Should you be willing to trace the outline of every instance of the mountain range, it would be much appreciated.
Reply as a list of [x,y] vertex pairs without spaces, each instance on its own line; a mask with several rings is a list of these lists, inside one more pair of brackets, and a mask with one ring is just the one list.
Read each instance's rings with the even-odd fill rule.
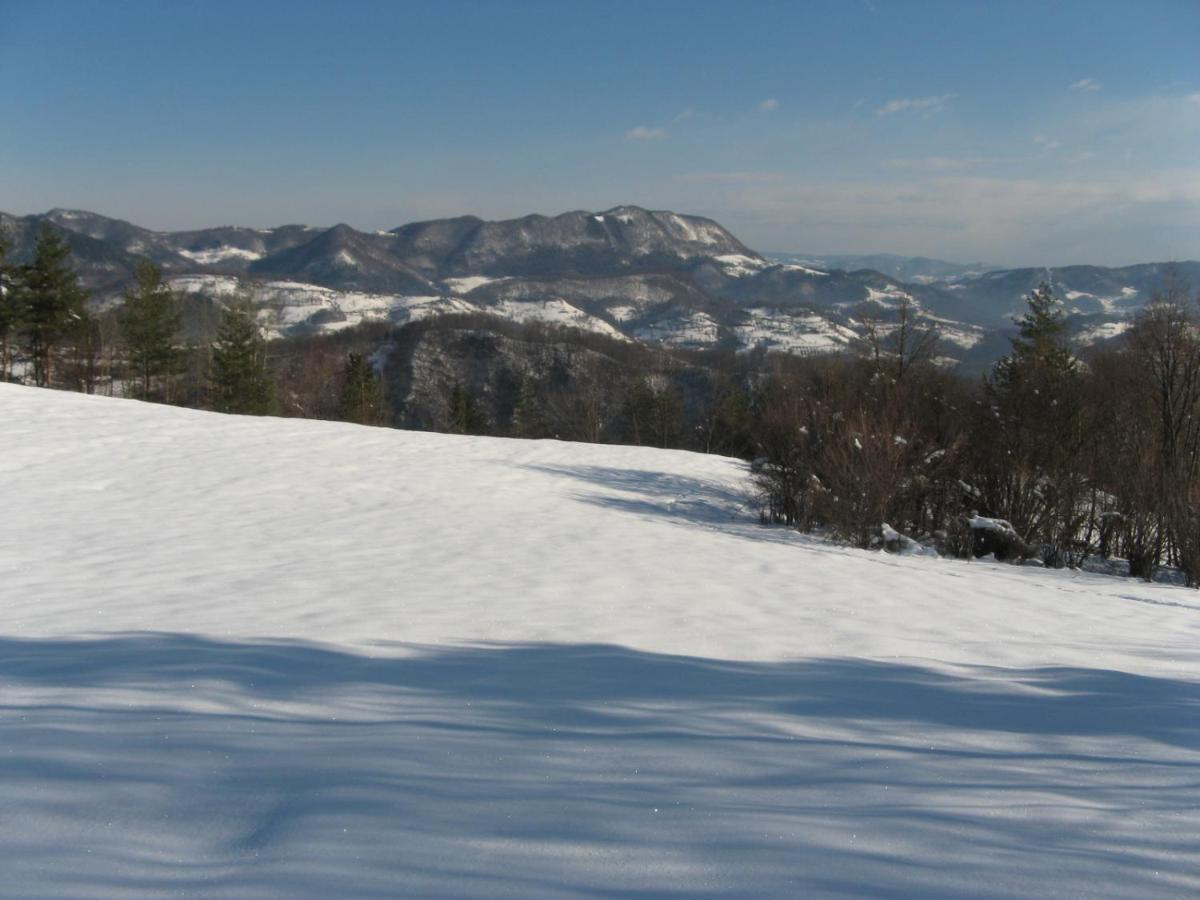
[[755,252],[712,219],[623,205],[609,210],[489,221],[470,216],[412,223],[387,231],[363,232],[342,224],[326,229],[294,224],[264,229],[233,226],[163,233],[89,212],[63,209],[20,217],[0,213],[0,227],[12,238],[16,260],[28,258],[43,222],[59,230],[69,242],[79,276],[99,307],[117,303],[141,258],[158,264],[173,287],[190,297],[214,300],[248,292],[260,302],[264,326],[275,336],[345,328],[369,320],[408,321],[442,313],[483,312],[518,321],[540,320],[578,327],[618,338],[681,347],[765,348],[800,353],[824,352],[848,345],[871,320],[886,328],[904,303],[941,333],[940,355],[950,360],[981,367],[1004,351],[1008,334],[1030,291],[1045,279],[1064,301],[1073,338],[1083,344],[1113,338],[1172,272],[1193,284],[1200,284],[1200,262],[1154,263],[1116,268],[1093,266],[1004,269],[893,255],[831,256]]

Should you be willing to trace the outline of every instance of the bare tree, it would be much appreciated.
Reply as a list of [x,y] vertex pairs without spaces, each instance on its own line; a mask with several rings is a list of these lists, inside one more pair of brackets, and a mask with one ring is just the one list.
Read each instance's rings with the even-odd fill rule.
[[1144,445],[1138,477],[1146,483],[1138,488],[1147,493],[1146,499],[1163,520],[1157,532],[1156,560],[1165,551],[1186,571],[1190,583],[1200,580],[1200,550],[1194,528],[1197,512],[1194,502],[1200,471],[1200,337],[1195,310],[1190,302],[1185,284],[1172,277],[1135,319],[1126,339],[1134,390],[1153,417]]

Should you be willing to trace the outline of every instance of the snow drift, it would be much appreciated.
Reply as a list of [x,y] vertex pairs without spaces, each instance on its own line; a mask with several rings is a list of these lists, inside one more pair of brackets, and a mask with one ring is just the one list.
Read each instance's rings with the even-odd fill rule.
[[1095,575],[859,552],[757,524],[745,466],[731,459],[647,449],[429,435],[328,423],[238,418],[0,384],[0,698],[0,862],[6,896],[528,896],[601,893],[828,896],[1188,896],[1200,891],[1200,607],[1195,591]]

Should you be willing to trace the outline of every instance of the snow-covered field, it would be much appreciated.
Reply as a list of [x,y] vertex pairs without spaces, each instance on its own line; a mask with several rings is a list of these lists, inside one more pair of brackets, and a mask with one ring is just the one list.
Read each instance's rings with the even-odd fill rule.
[[806,311],[785,313],[779,310],[762,308],[749,308],[743,311],[743,322],[734,328],[739,344],[744,347],[764,346],[770,350],[791,353],[827,353],[843,347],[856,338],[856,334],[846,327],[837,325],[818,314]]
[[[368,321],[411,322],[438,315],[467,313],[488,314],[519,323],[537,322],[568,326],[601,334],[620,340],[629,340],[624,334],[602,319],[587,313],[562,299],[520,301],[504,299],[492,304],[479,305],[457,295],[414,296],[344,291],[300,282],[273,281],[254,284],[252,294],[260,306],[259,319],[268,338],[278,338],[306,328],[328,332],[354,327]],[[249,289],[235,277],[220,275],[177,276],[170,280],[171,287],[179,292],[227,298]],[[449,279],[446,284],[464,293],[500,279],[473,278]],[[318,314],[331,314],[335,316],[321,321]]]
[[632,448],[442,436],[326,423],[240,418],[0,384],[0,894],[6,897],[198,896],[251,897],[636,895],[1004,897],[1182,897],[1200,894],[1200,599],[1194,591],[1100,576],[854,551],[757,524],[743,465],[720,457]]

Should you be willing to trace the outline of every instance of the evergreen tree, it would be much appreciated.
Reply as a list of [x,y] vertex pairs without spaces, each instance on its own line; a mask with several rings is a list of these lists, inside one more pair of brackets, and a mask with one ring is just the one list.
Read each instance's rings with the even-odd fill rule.
[[179,356],[177,344],[182,320],[181,307],[177,296],[163,283],[160,270],[147,260],[140,264],[135,273],[135,284],[125,292],[123,306],[119,314],[119,326],[128,350],[130,362],[138,379],[140,397],[147,398],[151,395],[152,379],[169,374],[175,367]]
[[547,434],[546,414],[537,384],[532,377],[526,376],[522,381],[512,420],[513,435],[523,438],[541,438]]
[[8,381],[11,375],[11,353],[12,339],[18,323],[17,293],[14,278],[14,270],[7,258],[10,246],[7,236],[0,229],[0,381]]
[[677,446],[680,440],[683,428],[683,415],[682,400],[665,379],[659,375],[639,379],[630,384],[623,407],[622,422],[625,440],[633,444],[655,446],[666,448]]
[[653,424],[655,408],[655,393],[645,378],[638,378],[629,384],[623,402],[620,421],[623,441],[637,445],[652,444]]
[[755,418],[750,399],[744,386],[734,379],[730,379],[718,389],[702,427],[705,451],[735,456],[750,456],[753,452],[753,433]]
[[449,401],[449,432],[456,434],[476,434],[481,432],[485,424],[479,411],[474,397],[461,383],[456,382],[452,389]]
[[33,261],[19,270],[17,291],[21,329],[33,361],[35,384],[45,387],[51,383],[53,354],[58,343],[72,332],[83,317],[83,306],[86,296],[69,264],[70,247],[48,223],[44,223],[37,239]]
[[340,418],[346,421],[367,425],[376,425],[383,424],[385,420],[385,409],[379,379],[370,364],[360,353],[350,353],[347,359],[339,407]]
[[215,411],[253,415],[266,415],[271,411],[273,396],[272,388],[265,365],[265,343],[258,325],[254,306],[248,299],[239,298],[222,312],[212,356],[212,371],[210,385],[210,405]]
[[1015,387],[1018,383],[1033,384],[1042,380],[1051,385],[1074,373],[1077,367],[1075,359],[1066,345],[1066,330],[1060,303],[1047,283],[1043,282],[1027,297],[1028,310],[1018,321],[1019,335],[1011,339],[1012,351],[996,365],[993,382],[1002,389]]
[[1085,441],[1077,363],[1066,343],[1065,325],[1059,302],[1045,282],[1027,297],[1028,311],[1018,322],[1019,335],[1011,339],[1012,352],[996,364],[985,385],[985,412],[975,436],[977,456],[980,460],[984,504],[990,514],[1009,520],[1026,539],[1041,546],[1048,561],[1057,564],[1071,549],[1077,527],[1077,504],[1084,487],[1079,462]]

